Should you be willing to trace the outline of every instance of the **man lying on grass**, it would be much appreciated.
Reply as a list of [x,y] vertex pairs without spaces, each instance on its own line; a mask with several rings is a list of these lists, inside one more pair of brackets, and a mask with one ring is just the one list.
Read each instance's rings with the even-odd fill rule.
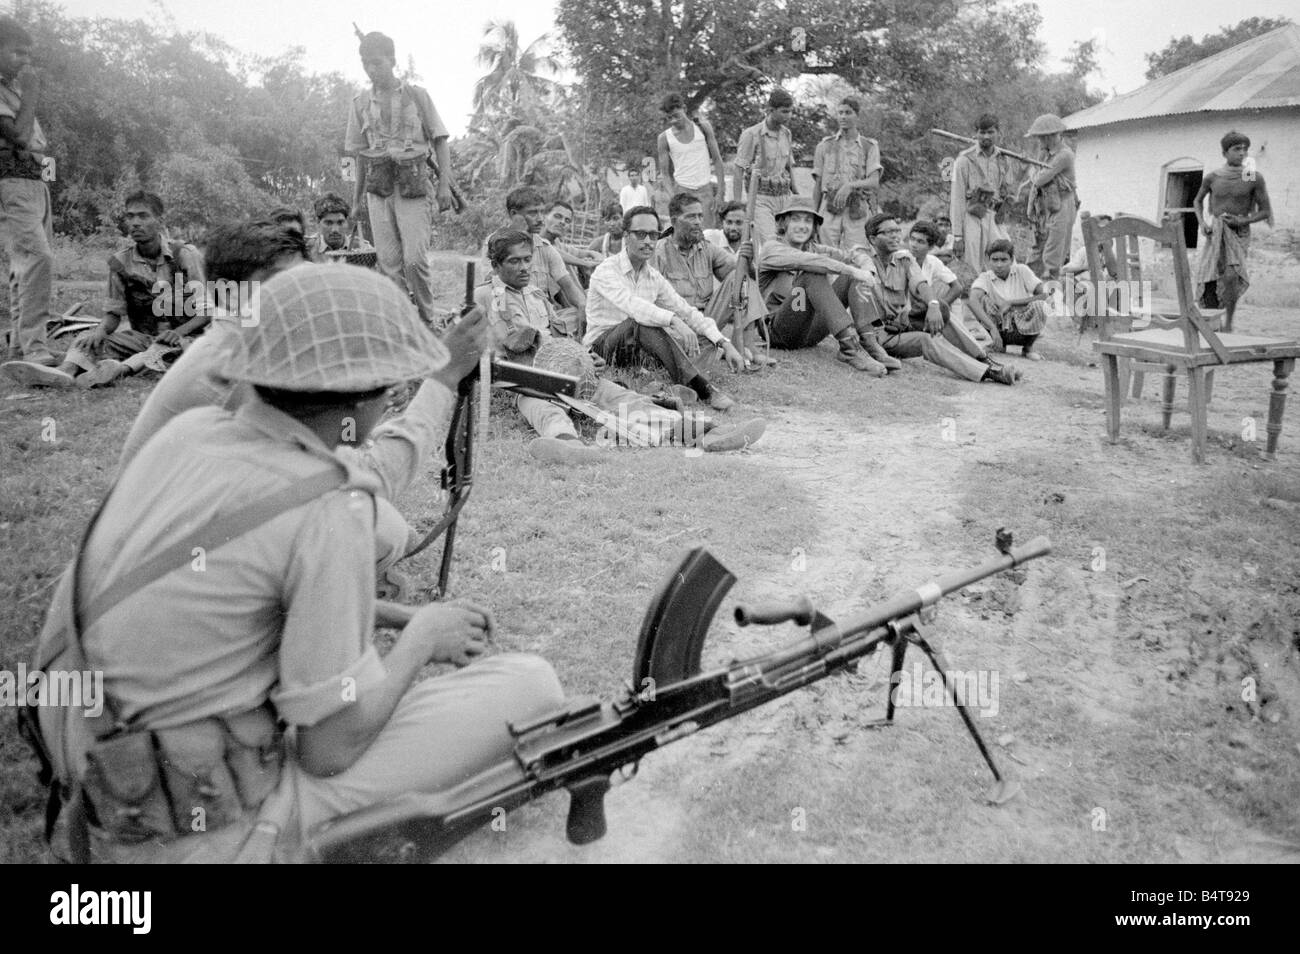
[[163,230],[163,202],[156,194],[139,191],[126,198],[124,220],[132,243],[109,258],[108,300],[100,326],[78,336],[57,369],[26,361],[7,362],[2,368],[7,376],[23,385],[60,388],[101,386],[146,368],[161,372],[208,322],[211,309],[205,292],[203,263],[194,246],[168,240]]

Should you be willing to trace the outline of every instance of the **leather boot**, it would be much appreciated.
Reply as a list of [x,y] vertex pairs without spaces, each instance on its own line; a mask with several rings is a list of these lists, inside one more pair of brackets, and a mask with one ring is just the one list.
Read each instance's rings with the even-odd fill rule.
[[885,367],[887,371],[901,371],[903,366],[899,360],[888,355],[879,342],[877,333],[874,328],[872,330],[859,333],[860,343],[867,354],[878,363]]
[[875,377],[884,377],[887,373],[886,368],[864,352],[861,347],[858,334],[854,328],[849,327],[834,335],[839,347],[838,359],[848,364],[856,370],[863,371]]

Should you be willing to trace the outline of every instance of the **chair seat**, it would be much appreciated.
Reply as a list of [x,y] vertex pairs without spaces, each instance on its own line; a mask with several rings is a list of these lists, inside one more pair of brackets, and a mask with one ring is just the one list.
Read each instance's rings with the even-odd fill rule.
[[[1094,351],[1103,354],[1115,354],[1123,357],[1146,358],[1159,361],[1168,358],[1170,364],[1187,364],[1192,365],[1219,364],[1218,358],[1203,338],[1198,338],[1198,350],[1189,354],[1185,349],[1183,332],[1178,329],[1148,329],[1142,331],[1121,333],[1093,344]],[[1300,343],[1293,339],[1269,338],[1231,333],[1217,335],[1233,363],[1257,360],[1268,360],[1300,356]]]

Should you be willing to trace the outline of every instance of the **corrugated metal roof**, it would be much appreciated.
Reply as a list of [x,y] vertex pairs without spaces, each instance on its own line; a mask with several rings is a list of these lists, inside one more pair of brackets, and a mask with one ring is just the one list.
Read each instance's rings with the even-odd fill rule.
[[1249,40],[1149,83],[1136,90],[1066,117],[1067,129],[1079,129],[1165,115],[1212,111],[1271,108],[1300,105],[1300,25],[1293,24]]

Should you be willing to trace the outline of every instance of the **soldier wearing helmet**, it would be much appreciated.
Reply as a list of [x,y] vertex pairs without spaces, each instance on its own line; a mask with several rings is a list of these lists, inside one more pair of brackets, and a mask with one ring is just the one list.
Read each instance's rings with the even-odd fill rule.
[[1071,235],[1078,206],[1073,151],[1062,142],[1066,128],[1064,122],[1055,114],[1044,114],[1036,118],[1025,137],[1037,137],[1040,147],[1040,158],[1049,168],[1039,170],[1030,181],[1028,208],[1030,219],[1034,223],[1036,236],[1033,265],[1038,275],[1047,280],[1058,279],[1070,253]]
[[[394,283],[368,270],[306,264],[281,272],[261,286],[256,318],[226,357],[224,373],[254,392],[237,411],[200,407],[173,418],[128,462],[98,513],[58,591],[38,648],[38,664],[64,669],[75,649],[86,668],[103,671],[104,711],[68,706],[40,710],[40,734],[58,779],[81,796],[62,805],[63,856],[123,861],[262,861],[292,853],[312,826],[405,792],[441,790],[505,758],[513,746],[507,724],[554,708],[564,697],[552,668],[536,657],[506,654],[479,661],[495,627],[490,610],[473,604],[425,606],[414,615],[382,660],[373,645],[377,483],[344,449],[364,441],[378,421],[392,386],[439,371],[450,357]],[[428,661],[470,668],[417,683],[416,675]]]

